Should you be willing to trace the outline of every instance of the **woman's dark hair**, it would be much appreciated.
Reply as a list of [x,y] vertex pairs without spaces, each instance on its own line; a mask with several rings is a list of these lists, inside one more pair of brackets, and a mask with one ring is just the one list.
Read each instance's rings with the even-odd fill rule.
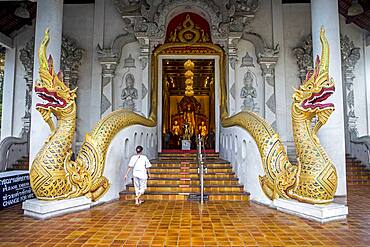
[[136,152],[139,153],[141,153],[143,151],[143,147],[141,146],[137,146],[136,148]]

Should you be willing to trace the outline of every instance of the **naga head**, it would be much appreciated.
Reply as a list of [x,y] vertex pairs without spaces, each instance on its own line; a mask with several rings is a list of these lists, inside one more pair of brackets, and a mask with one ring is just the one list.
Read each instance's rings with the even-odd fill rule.
[[321,111],[328,110],[334,111],[334,104],[329,102],[324,102],[335,92],[335,86],[332,78],[329,78],[329,47],[328,42],[325,36],[325,32],[322,26],[320,33],[320,39],[322,47],[321,61],[318,55],[315,62],[314,72],[307,72],[306,78],[303,84],[297,89],[293,95],[293,105],[301,111],[311,113],[317,113]]
[[39,61],[39,74],[40,78],[37,82],[35,87],[35,91],[38,97],[44,101],[41,103],[37,103],[36,108],[42,115],[46,122],[50,120],[50,114],[53,113],[57,118],[71,111],[72,105],[73,107],[75,103],[76,93],[76,89],[70,90],[69,87],[64,84],[63,80],[63,76],[61,71],[57,74],[55,73],[53,64],[53,60],[51,56],[47,59],[46,56],[46,50],[49,40],[49,31],[50,30],[46,29],[45,34],[38,51]]

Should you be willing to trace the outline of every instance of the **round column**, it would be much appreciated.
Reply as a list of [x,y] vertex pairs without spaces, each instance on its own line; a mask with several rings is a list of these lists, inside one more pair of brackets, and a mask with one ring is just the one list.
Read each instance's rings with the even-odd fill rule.
[[34,93],[34,86],[39,77],[39,69],[38,50],[44,35],[46,28],[49,28],[49,32],[50,40],[47,49],[47,58],[49,54],[53,57],[55,72],[58,73],[60,66],[62,35],[63,7],[63,0],[37,0],[37,13],[36,18],[34,58],[33,77],[32,99],[31,112],[31,121],[30,144],[30,163],[31,165],[35,156],[42,146],[50,133],[50,130],[46,122],[42,119],[41,114],[37,111],[35,107],[37,103],[43,101]]
[[345,146],[344,121],[343,104],[343,93],[342,80],[341,63],[340,40],[339,22],[338,1],[336,0],[311,0],[312,37],[313,43],[313,59],[315,60],[316,56],[321,55],[320,32],[321,25],[325,28],[325,32],[329,45],[329,49],[330,53],[329,58],[329,76],[333,78],[335,83],[335,93],[327,100],[335,104],[335,110],[325,125],[320,130],[318,134],[321,143],[328,154],[333,161],[337,171],[338,177],[338,185],[336,195],[338,196],[342,196],[346,195],[346,181]]

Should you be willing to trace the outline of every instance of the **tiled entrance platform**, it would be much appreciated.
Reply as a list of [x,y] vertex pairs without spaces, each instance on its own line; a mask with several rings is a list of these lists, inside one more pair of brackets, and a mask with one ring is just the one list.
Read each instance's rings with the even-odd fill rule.
[[147,201],[139,207],[135,206],[132,201],[119,201],[95,207],[89,210],[71,214],[43,221],[24,217],[20,205],[0,211],[0,246],[370,246],[370,186],[349,186],[348,204],[350,213],[347,220],[322,224],[279,212],[261,205],[247,202],[208,202],[202,209],[197,202],[177,201]]

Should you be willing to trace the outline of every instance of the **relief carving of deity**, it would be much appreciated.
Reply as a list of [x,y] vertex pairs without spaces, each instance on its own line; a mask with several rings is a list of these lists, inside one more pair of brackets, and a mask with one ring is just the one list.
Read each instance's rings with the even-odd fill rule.
[[[138,90],[134,87],[135,81],[134,75],[130,73],[126,75],[125,79],[126,87],[123,89],[121,94],[121,98],[123,102],[123,107],[132,111],[135,111],[136,108],[134,100],[137,100],[138,98]],[[123,84],[123,80],[122,82],[121,86]]]
[[247,71],[244,76],[244,77],[243,81],[244,85],[241,90],[240,95],[240,97],[245,100],[243,100],[243,104],[241,107],[242,110],[257,111],[257,103],[255,103],[255,100],[257,96],[256,89],[254,85],[254,78],[252,72],[248,71]]

